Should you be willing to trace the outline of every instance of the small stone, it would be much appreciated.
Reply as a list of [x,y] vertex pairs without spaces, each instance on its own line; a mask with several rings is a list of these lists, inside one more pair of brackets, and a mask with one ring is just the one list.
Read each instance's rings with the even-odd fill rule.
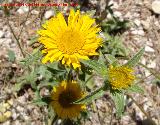
[[52,16],[54,15],[54,11],[50,10],[48,11],[46,11],[44,16],[47,20],[48,19]]
[[145,75],[146,77],[151,75],[150,71],[146,70],[143,71],[145,71]]
[[25,25],[29,25],[31,22],[32,21],[28,20],[25,22]]
[[145,34],[143,30],[133,30],[131,33],[135,35],[137,35],[144,36]]
[[24,120],[28,121],[30,118],[29,116],[25,115],[23,116]]
[[138,30],[137,34],[142,36],[146,35],[145,34],[143,30]]
[[16,107],[18,108],[16,108],[18,112],[23,112],[24,110],[25,109],[19,106]]
[[12,33],[9,31],[8,30],[5,34],[5,38],[11,38],[12,37]]
[[19,115],[20,114],[16,113],[15,109],[12,109],[12,116],[13,120],[16,120]]
[[119,6],[117,2],[113,1],[109,1],[109,4],[107,5],[112,5],[113,3],[112,9],[117,9]]
[[26,97],[24,96],[20,96],[17,100],[18,102],[22,104],[26,104]]
[[32,9],[31,14],[38,15],[39,13],[39,11],[35,10],[33,10]]
[[14,125],[22,125],[22,123],[18,120],[17,119],[14,123]]
[[22,6],[16,11],[20,14],[23,14],[29,11],[29,7],[27,6]]
[[115,11],[114,14],[116,17],[121,17],[122,15],[119,11]]
[[149,21],[145,20],[147,21],[141,21],[143,28],[146,30],[150,28],[150,24]]
[[94,5],[95,5],[99,2],[96,0],[91,0],[90,2]]
[[0,109],[1,114],[2,113],[6,112],[6,108],[2,105],[0,103],[1,108]]
[[143,57],[141,63],[144,65],[146,65],[146,59],[144,58]]
[[4,116],[8,118],[10,118],[12,114],[10,111],[8,111],[4,113]]
[[154,61],[151,62],[151,63],[147,65],[149,69],[150,68],[153,68],[153,70],[156,66],[156,62]]
[[4,125],[11,125],[10,121],[8,119],[7,121],[2,124]]
[[151,52],[151,53],[155,52],[155,50],[149,46],[145,46],[145,51],[147,52]]
[[136,19],[135,18],[134,23],[138,26],[142,25],[141,24],[140,20]]
[[[7,101],[9,105],[11,105],[12,107],[13,103],[13,99],[11,99]],[[12,64],[12,67],[16,67],[16,64]]]
[[152,2],[152,10],[155,12],[153,13],[160,14],[160,1],[158,0],[156,0]]
[[4,106],[3,104],[4,108],[9,109],[10,107],[11,106],[7,103],[4,103]]
[[0,38],[3,38],[4,36],[4,32],[0,30]]

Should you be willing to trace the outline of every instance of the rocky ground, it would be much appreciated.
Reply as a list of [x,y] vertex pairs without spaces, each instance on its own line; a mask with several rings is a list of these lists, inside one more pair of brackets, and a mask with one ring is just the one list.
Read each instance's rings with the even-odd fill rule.
[[[154,121],[158,125],[160,124],[160,87],[160,83],[157,82],[155,75],[160,75],[160,17],[160,1],[158,2],[154,0],[110,0],[107,2],[104,0],[89,0],[89,5],[83,7],[83,10],[87,10],[91,8],[88,7],[93,7],[99,6],[99,11],[102,12],[106,4],[113,4],[113,8],[114,14],[118,17],[123,20],[128,19],[132,24],[131,28],[126,31],[122,34],[122,38],[124,43],[130,50],[131,55],[138,51],[142,46],[145,46],[145,53],[142,59],[141,58],[141,63],[153,70],[153,73],[141,66],[137,66],[137,73],[143,80],[139,83],[142,88],[144,88],[145,94],[134,94],[134,98],[138,103],[144,110]],[[47,107],[40,108],[31,103],[32,98],[34,97],[34,92],[30,89],[25,89],[23,92],[19,93],[16,92],[11,89],[15,84],[16,79],[24,72],[21,66],[19,66],[19,61],[23,58],[18,47],[15,39],[12,32],[7,24],[7,19],[4,14],[2,10],[0,10],[0,78],[0,119],[1,125],[44,125],[45,117],[46,112],[47,114]],[[94,110],[91,111],[90,116],[84,123],[86,125],[130,125],[152,125],[143,112],[130,100],[126,99],[127,103],[126,112],[121,119],[116,119],[114,115],[115,109],[111,110],[111,103],[108,102],[109,98],[107,92],[103,98],[96,100],[94,104],[93,103]],[[30,52],[32,51],[32,48],[28,46],[30,42],[31,37],[35,36],[37,28],[40,28],[41,20],[47,19],[54,15],[54,11],[50,8],[46,8],[41,10],[37,7],[27,8],[29,7],[16,7],[11,9],[11,15],[9,18],[9,22],[14,31],[14,32],[17,37],[21,31],[20,39],[22,45],[25,51]],[[8,50],[14,51],[16,56],[16,61],[13,63],[10,62],[8,56]],[[66,7],[61,9],[66,13],[67,9]],[[107,19],[112,18],[108,13]],[[28,16],[27,20],[24,22],[24,19]],[[2,119],[2,114],[4,114]],[[22,26],[23,28],[21,33]]]

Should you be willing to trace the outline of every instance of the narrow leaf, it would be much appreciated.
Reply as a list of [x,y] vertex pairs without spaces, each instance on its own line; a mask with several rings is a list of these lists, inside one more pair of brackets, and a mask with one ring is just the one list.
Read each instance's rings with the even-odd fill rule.
[[105,91],[103,89],[105,88],[102,87],[98,89],[85,97],[81,99],[74,102],[76,104],[84,104],[89,103],[96,99],[100,97],[104,94]]
[[139,50],[139,52],[128,61],[125,65],[129,67],[134,67],[139,61],[144,52],[144,46],[143,48]]
[[125,103],[124,96],[122,93],[114,93],[112,96],[113,99],[115,104],[117,116],[120,117],[121,117],[124,110]]
[[94,70],[95,70],[97,74],[102,75],[100,76],[105,77],[107,74],[107,68],[103,63],[95,61],[96,60],[92,60],[86,61],[82,60],[81,62],[86,65],[93,69]]
[[15,54],[14,51],[10,50],[8,52],[9,61],[14,62],[16,57],[15,58]]
[[134,84],[126,90],[128,91],[126,92],[132,92],[139,93],[143,94],[144,92],[143,88],[135,84]]
[[107,54],[106,57],[109,63],[109,64],[114,65],[112,66],[118,65],[118,61],[113,55],[109,54]]

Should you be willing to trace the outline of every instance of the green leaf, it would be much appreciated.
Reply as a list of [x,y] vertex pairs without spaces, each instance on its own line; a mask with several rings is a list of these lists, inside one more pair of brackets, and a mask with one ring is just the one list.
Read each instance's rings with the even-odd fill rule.
[[20,83],[16,83],[14,87],[13,86],[13,91],[20,91],[25,84],[27,82],[24,81]]
[[31,102],[40,106],[48,105],[52,100],[51,100],[50,96],[44,96],[46,97],[35,99],[37,100],[34,100]]
[[41,50],[42,46],[39,47],[33,50],[32,54],[27,53],[29,54],[22,60],[20,62],[22,65],[27,66],[34,64],[38,65],[37,64],[39,63],[39,59],[43,58],[42,57],[42,55]]
[[94,90],[93,89],[95,86],[93,77],[95,76],[93,75],[86,75],[86,79],[87,79],[84,84],[85,84],[85,86],[89,88],[90,90]]
[[65,70],[54,69],[54,68],[47,66],[47,70],[51,72],[52,74],[57,75],[55,74],[63,75],[65,72]]
[[118,117],[121,117],[123,113],[125,104],[124,95],[121,93],[112,93],[112,98],[114,101],[116,109],[116,113]]
[[106,65],[101,62],[98,62],[94,60],[85,61],[87,60],[82,60],[81,62],[86,65],[90,67],[91,68],[96,71],[96,73],[102,76],[103,77],[105,77],[107,74],[107,69]]
[[37,99],[39,100],[34,100],[31,102],[39,106],[42,106],[49,105],[45,102],[41,100],[43,99]]
[[15,58],[15,54],[14,51],[10,50],[8,52],[9,61],[14,62],[16,57]]
[[139,93],[143,94],[144,92],[143,88],[135,84],[134,84],[126,90],[128,91],[126,92],[132,92]]
[[52,83],[54,82],[49,83],[51,82],[44,82],[46,83],[42,82],[44,83],[39,84],[37,88],[39,89],[46,86],[47,87],[51,86],[52,88],[53,86],[58,84],[58,82]]
[[85,97],[81,99],[74,102],[74,104],[84,104],[89,103],[98,98],[102,96],[104,93],[105,92],[103,87],[102,87],[98,89]]
[[114,66],[117,66],[118,65],[118,61],[113,55],[109,54],[107,54],[106,57],[109,63],[110,64]]
[[125,65],[129,67],[134,67],[139,61],[144,52],[145,48],[144,50],[144,46],[143,48],[139,50],[139,52],[128,61]]
[[35,36],[31,38],[29,44],[29,46],[33,45],[36,41],[37,42],[38,37],[36,36]]
[[26,82],[31,84],[32,88],[36,89],[37,88],[36,83],[37,77],[37,73],[35,69],[29,74],[27,74],[26,78]]

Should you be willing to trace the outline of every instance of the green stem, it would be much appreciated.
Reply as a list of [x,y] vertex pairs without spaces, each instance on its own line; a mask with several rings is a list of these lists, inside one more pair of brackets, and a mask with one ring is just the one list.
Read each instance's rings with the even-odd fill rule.
[[54,116],[51,122],[51,125],[52,125],[57,121],[58,117],[58,115],[55,115],[55,118]]
[[19,40],[16,36],[13,29],[10,24],[9,21],[8,15],[6,14],[5,10],[6,8],[8,12],[9,11],[6,7],[4,10],[4,14],[5,13],[7,19],[7,23],[15,39],[20,50],[23,57],[25,57],[25,55],[21,46]]
[[76,104],[86,103],[87,101],[85,100],[92,98],[94,96],[93,100],[94,99],[95,99],[99,97],[99,95],[96,96],[96,94],[101,93],[103,93],[105,89],[104,85],[103,87],[100,88],[96,90],[90,94],[83,98],[74,102]]

